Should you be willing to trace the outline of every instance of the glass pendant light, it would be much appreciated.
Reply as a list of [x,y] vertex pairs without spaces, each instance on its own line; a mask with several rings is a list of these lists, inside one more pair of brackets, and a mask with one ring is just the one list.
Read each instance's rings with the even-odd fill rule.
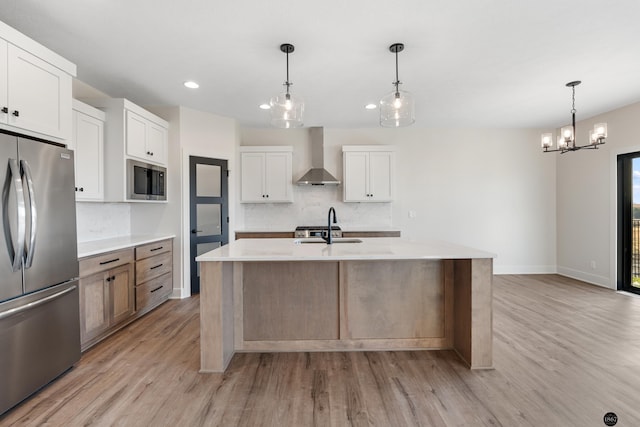
[[398,53],[404,50],[404,44],[400,43],[394,43],[388,49],[395,54],[396,60],[396,79],[392,84],[396,87],[393,91],[385,96],[380,101],[380,125],[384,127],[396,127],[409,126],[415,122],[414,107],[414,97],[408,92],[399,90],[399,85],[403,83],[399,81],[398,74]]
[[288,58],[290,53],[294,52],[294,45],[286,43],[279,46],[281,51],[286,54],[286,68],[287,76],[284,85],[286,88],[285,92],[279,94],[271,98],[270,102],[271,122],[272,125],[279,128],[295,128],[303,126],[303,121],[304,103],[302,99],[290,93],[290,87],[292,84],[289,80],[289,62]]

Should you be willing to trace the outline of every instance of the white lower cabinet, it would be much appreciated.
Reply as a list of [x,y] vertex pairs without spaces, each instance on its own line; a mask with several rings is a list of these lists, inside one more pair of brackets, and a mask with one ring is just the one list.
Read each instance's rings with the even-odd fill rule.
[[293,202],[292,173],[292,146],[273,146],[251,147],[245,146],[240,148],[241,154],[241,203],[288,203]]
[[388,202],[393,201],[395,166],[395,148],[391,146],[343,146],[343,170],[344,174],[343,197],[345,202]]
[[75,152],[75,179],[76,201],[104,201],[104,131],[105,113],[99,110],[78,101],[74,99],[73,108],[73,137],[70,146]]

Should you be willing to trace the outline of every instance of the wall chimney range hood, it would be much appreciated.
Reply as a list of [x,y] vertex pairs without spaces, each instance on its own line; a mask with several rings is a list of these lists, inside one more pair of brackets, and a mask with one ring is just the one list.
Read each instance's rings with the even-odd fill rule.
[[324,133],[322,127],[311,127],[309,129],[311,144],[311,164],[312,168],[308,171],[297,181],[297,185],[338,185],[341,183],[324,168]]

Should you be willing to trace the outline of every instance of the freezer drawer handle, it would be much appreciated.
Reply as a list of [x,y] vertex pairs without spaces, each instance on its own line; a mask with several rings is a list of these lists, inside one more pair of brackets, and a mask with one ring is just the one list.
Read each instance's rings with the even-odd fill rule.
[[157,265],[149,268],[151,269],[149,270],[152,270],[160,267],[164,265],[162,264]]
[[153,252],[158,250],[163,249],[163,246],[159,246],[161,247],[155,248],[150,249],[150,252]]
[[163,288],[163,286],[158,286],[158,287],[151,290],[150,293],[153,293]]
[[34,258],[37,234],[37,209],[31,170],[29,165],[25,160],[21,160],[20,162],[26,181],[29,198],[30,220],[30,230],[29,245],[27,248],[26,260],[24,265],[27,269],[31,267]]
[[[26,229],[24,190],[17,160],[15,159],[9,159],[9,169],[11,173],[11,181],[6,180],[3,190],[3,213],[5,236],[9,250],[14,250],[11,254],[12,258],[12,270],[15,272],[20,269],[22,260],[24,253],[24,248]],[[11,239],[11,235],[9,223],[9,214],[6,210],[8,207],[9,187],[13,183],[16,200],[17,216],[17,248],[14,248]]]
[[56,293],[44,298],[27,304],[23,306],[17,307],[0,313],[0,320],[4,319],[9,317],[23,312],[37,307],[50,301],[58,298],[76,289],[75,285],[71,287],[62,291]]
[[105,261],[98,263],[101,265],[103,265],[119,261],[121,259],[119,258],[114,258],[116,259],[107,260],[109,261]]

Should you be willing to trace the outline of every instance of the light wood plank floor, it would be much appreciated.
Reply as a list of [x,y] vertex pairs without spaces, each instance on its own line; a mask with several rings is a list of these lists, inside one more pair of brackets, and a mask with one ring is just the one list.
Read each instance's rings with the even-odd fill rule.
[[85,353],[75,368],[0,419],[0,425],[99,426],[405,426],[603,426],[603,415],[610,410],[619,416],[618,426],[640,426],[640,299],[553,275],[528,276],[494,276],[494,371],[468,371],[451,351],[237,354],[226,374],[199,374],[199,298],[171,301]]

